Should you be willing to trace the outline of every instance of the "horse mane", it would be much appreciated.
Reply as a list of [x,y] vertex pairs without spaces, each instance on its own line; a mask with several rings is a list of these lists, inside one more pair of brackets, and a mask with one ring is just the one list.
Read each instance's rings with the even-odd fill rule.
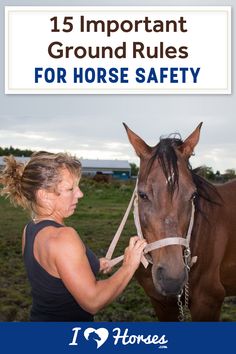
[[168,190],[172,197],[176,186],[178,189],[179,171],[178,172],[177,156],[174,148],[181,146],[183,142],[179,134],[172,134],[165,138],[160,138],[160,142],[154,147],[154,152],[152,156],[149,161],[146,172],[146,178],[147,178],[155,160],[158,159],[166,179],[168,183]]
[[[149,161],[148,166],[146,172],[146,179],[150,171],[155,160],[158,159],[159,162],[164,174],[167,181],[168,190],[172,198],[176,188],[178,188],[179,184],[179,171],[178,167],[177,160],[176,148],[180,147],[183,143],[180,134],[172,134],[165,138],[160,138],[160,142],[155,146],[153,154]],[[200,168],[193,169],[189,161],[187,166],[192,176],[194,184],[195,184],[197,191],[195,200],[195,204],[198,210],[200,210],[199,202],[200,198],[206,200],[207,202],[220,205],[221,203],[221,198],[215,186],[196,173]]]

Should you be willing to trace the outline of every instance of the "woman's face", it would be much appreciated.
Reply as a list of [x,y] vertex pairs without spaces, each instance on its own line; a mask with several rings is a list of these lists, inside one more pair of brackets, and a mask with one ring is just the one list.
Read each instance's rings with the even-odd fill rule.
[[79,179],[74,176],[66,169],[62,169],[60,172],[61,176],[61,180],[57,187],[57,192],[54,202],[54,209],[53,214],[55,214],[63,219],[64,218],[71,216],[74,212],[76,208],[78,200],[84,196],[78,185]]

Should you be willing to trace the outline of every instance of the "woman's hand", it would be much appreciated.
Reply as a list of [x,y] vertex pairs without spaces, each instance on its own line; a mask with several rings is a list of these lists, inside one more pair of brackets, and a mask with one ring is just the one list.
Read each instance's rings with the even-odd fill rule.
[[108,259],[104,258],[101,258],[99,259],[100,263],[100,267],[99,271],[103,273],[103,274],[107,274],[107,273],[111,272],[112,268],[110,264],[110,261]]
[[137,236],[135,236],[130,238],[129,245],[125,250],[124,257],[123,266],[128,266],[136,270],[138,267],[140,263],[142,255],[143,255],[143,251],[147,244],[146,240],[142,239],[141,239]]

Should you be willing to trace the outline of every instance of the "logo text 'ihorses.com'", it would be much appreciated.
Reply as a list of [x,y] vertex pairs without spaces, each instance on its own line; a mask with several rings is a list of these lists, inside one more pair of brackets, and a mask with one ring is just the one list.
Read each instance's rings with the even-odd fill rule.
[[156,6],[152,7],[110,6],[89,7],[33,6],[7,6],[5,12],[5,93],[12,94],[151,94],[231,94],[231,8],[227,6]]
[[131,333],[128,328],[121,328],[117,327],[113,329],[107,329],[102,327],[97,329],[90,327],[83,329],[80,327],[74,327],[72,330],[72,338],[68,346],[77,346],[83,343],[83,348],[96,348],[98,349],[102,346],[106,344],[111,348],[112,344],[114,346],[121,345],[119,346],[145,345],[154,346],[160,349],[167,349],[167,345],[168,341],[165,334],[151,334]]

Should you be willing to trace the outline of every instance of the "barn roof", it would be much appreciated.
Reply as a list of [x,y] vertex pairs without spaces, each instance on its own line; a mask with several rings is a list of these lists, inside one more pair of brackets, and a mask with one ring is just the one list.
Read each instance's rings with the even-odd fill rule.
[[129,169],[131,168],[129,162],[126,160],[102,160],[96,159],[98,160],[88,159],[82,159],[80,160],[83,168],[99,168],[101,169],[106,168],[113,169],[111,168],[125,169]]
[[[126,160],[112,160],[86,159],[80,159],[81,163],[83,168],[93,168],[98,169],[96,168],[103,169],[107,169],[105,168],[114,169],[112,168],[119,169],[129,169],[131,168],[129,162]],[[16,157],[16,159],[17,161],[25,163],[28,162],[29,158],[30,157]],[[4,165],[3,156],[0,156],[0,165]]]

